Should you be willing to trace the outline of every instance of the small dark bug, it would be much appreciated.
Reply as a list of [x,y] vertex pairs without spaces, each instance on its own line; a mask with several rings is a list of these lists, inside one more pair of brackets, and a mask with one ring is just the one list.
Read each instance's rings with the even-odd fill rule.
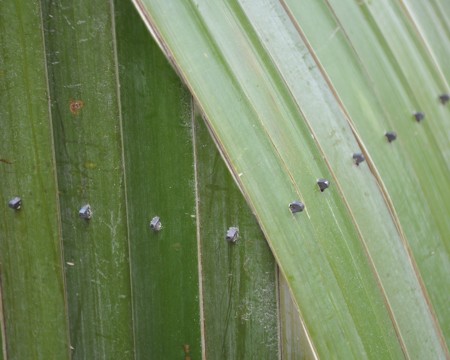
[[389,143],[395,140],[396,140],[397,136],[396,132],[390,131],[388,132],[386,132],[385,135]]
[[22,201],[20,197],[15,197],[8,202],[8,206],[13,209],[16,210],[20,210],[22,203]]
[[81,219],[82,218],[86,220],[90,220],[92,216],[92,213],[91,208],[89,204],[85,204],[79,211],[79,215]]
[[162,225],[159,217],[158,216],[154,216],[156,217],[153,217],[149,225],[152,230],[156,232],[161,230]]
[[226,236],[226,240],[232,243],[234,243],[237,241],[239,234],[239,229],[236,227],[230,227],[227,231]]
[[305,206],[302,202],[298,201],[294,201],[288,205],[290,210],[293,214],[298,212],[302,212],[304,210]]
[[441,102],[444,106],[450,99],[450,95],[446,93],[439,96],[440,103]]
[[422,122],[420,121],[424,120],[425,116],[426,115],[422,112],[416,112],[413,114],[417,122]]
[[317,185],[318,185],[321,192],[322,192],[329,187],[330,184],[328,180],[321,178],[317,180]]
[[365,161],[365,159],[362,153],[354,153],[353,156],[353,160],[354,160],[356,165],[359,166],[359,164]]

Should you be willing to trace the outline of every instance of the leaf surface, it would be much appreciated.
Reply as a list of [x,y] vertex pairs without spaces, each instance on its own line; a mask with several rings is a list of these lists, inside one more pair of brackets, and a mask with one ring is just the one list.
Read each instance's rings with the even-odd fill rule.
[[[1,206],[0,225],[0,254],[2,341],[4,358],[37,359],[69,359],[69,342],[66,299],[64,288],[64,274],[58,191],[57,187],[51,117],[49,109],[45,51],[41,11],[38,1],[24,2],[0,2],[0,202]],[[14,197],[20,197],[22,202],[19,210],[9,209],[8,204]]]
[[[247,199],[253,209],[293,293],[317,354],[324,357],[337,354],[341,356],[393,357],[435,353],[437,357],[445,356],[446,348],[416,268],[411,259],[408,243],[387,191],[393,185],[381,183],[376,162],[354,125],[353,117],[324,73],[302,30],[303,23],[296,21],[286,4],[270,1],[254,4],[248,0],[212,6],[206,2],[160,4],[150,1],[136,1],[137,6],[201,106],[217,144]],[[445,157],[446,135],[442,134],[427,138],[437,153]],[[298,199],[306,203],[306,212],[292,216],[287,208],[289,202]],[[331,187],[321,194],[315,181],[322,177],[331,180]],[[354,166],[352,153],[363,152],[368,162]],[[326,20],[335,16],[326,4],[316,6]],[[360,60],[351,46],[343,47],[345,55],[358,64]],[[430,158],[432,167],[445,178],[445,170],[438,161]],[[357,23],[376,35],[370,21]],[[400,72],[398,86],[411,89]],[[378,140],[384,144],[383,152],[390,151],[381,131]],[[313,49],[321,50],[327,43],[322,39]],[[357,81],[365,82],[368,76],[363,72]],[[176,14],[180,21],[172,22],[169,14]],[[443,80],[435,73],[434,84]],[[423,56],[424,65],[429,66],[429,59]],[[314,17],[305,17],[304,22],[310,22]],[[447,231],[441,221],[442,235]],[[334,34],[329,32],[327,39],[333,39]],[[365,99],[364,91],[359,97]],[[443,211],[446,205],[440,202]]]

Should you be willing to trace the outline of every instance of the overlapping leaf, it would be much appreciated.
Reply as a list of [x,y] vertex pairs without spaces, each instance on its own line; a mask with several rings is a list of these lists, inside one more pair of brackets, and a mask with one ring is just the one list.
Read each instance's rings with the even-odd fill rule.
[[[328,55],[328,68],[322,68],[317,56],[339,33],[340,27],[326,27],[322,32],[329,35],[319,39],[311,50],[309,41],[314,41],[313,33],[306,36],[302,29],[307,25],[319,27],[310,12],[303,11],[301,21],[295,18],[296,12],[285,3],[240,1],[212,5],[205,1],[160,3],[149,1],[136,1],[138,8],[203,109],[217,143],[254,211],[293,292],[317,353],[321,355],[392,357],[434,353],[438,357],[445,356],[446,348],[416,268],[412,263],[404,227],[410,226],[411,216],[397,217],[395,205],[402,206],[399,201],[392,203],[389,196],[398,187],[391,178],[381,180],[376,156],[372,156],[370,145],[365,143],[366,134],[355,127],[350,105],[342,101],[340,91],[348,93],[352,86],[330,86],[326,72],[345,66]],[[438,157],[445,157],[446,137],[445,133],[427,138]],[[345,55],[358,65],[361,60],[346,37],[341,45]],[[361,86],[353,88],[357,106],[372,95],[372,90]],[[305,201],[305,213],[291,215],[286,206],[294,199]],[[384,137],[383,124],[378,124],[377,138],[384,147],[379,153],[392,151]],[[331,180],[331,187],[321,194],[315,183],[320,176]],[[401,92],[412,93],[410,84],[402,80],[389,85]],[[323,25],[336,14],[328,6],[316,5],[324,16]],[[365,153],[367,162],[358,167],[353,164],[352,153]],[[377,35],[377,30],[368,19],[356,23],[373,35]],[[431,166],[445,178],[448,174],[447,169],[432,161]],[[366,81],[367,76],[362,69],[360,75],[356,75],[355,84]],[[407,157],[405,166],[417,167],[416,159]],[[406,109],[408,125],[415,126],[411,118],[413,109]],[[441,224],[441,236],[447,232],[440,218],[434,219]],[[424,71],[431,71],[425,55]],[[384,57],[390,60],[391,54],[386,46]],[[412,186],[418,191],[424,178]],[[376,113],[371,113],[371,124],[375,124]],[[438,204],[445,214],[445,201]],[[397,75],[404,80],[404,74],[398,70]],[[408,40],[415,41],[411,34],[406,34]],[[433,105],[425,102],[434,114]]]

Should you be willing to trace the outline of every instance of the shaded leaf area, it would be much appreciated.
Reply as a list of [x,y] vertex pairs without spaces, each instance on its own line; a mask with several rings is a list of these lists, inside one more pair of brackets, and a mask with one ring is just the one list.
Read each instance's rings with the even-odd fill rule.
[[[62,227],[72,355],[73,359],[111,359],[116,358],[127,359],[133,357],[133,338],[126,213],[120,115],[119,110],[117,72],[115,57],[114,23],[111,3],[102,1],[80,1],[75,4],[67,1],[42,2],[44,18],[50,92]],[[79,216],[79,209],[88,203],[91,207],[92,217],[89,221]]]
[[[395,336],[396,326],[391,323],[389,306],[385,307],[385,294],[380,293],[372,266],[368,261],[365,245],[342,198],[338,184],[321,193],[316,184],[317,178],[336,179],[316,146],[305,122],[297,120],[304,118],[281,79],[270,63],[268,55],[263,52],[253,31],[243,32],[243,28],[251,29],[246,18],[234,3],[211,6],[205,2],[162,4],[149,1],[137,4],[143,15],[156,32],[165,49],[198,100],[224,157],[252,207],[291,288],[319,356],[361,357],[401,357],[404,344]],[[289,202],[298,199],[303,200],[307,208],[302,214],[290,215],[288,208]],[[171,22],[165,15],[177,13],[181,21]],[[348,171],[354,171],[351,160],[346,163]],[[369,194],[377,199],[381,194]]]
[[[331,2],[298,3],[289,1],[289,8],[310,43],[339,95],[361,142],[373,162],[372,169],[380,180],[393,204],[393,210],[398,216],[400,228],[407,240],[406,249],[410,247],[432,305],[447,344],[450,338],[450,311],[448,304],[450,257],[449,241],[450,225],[447,218],[450,211],[450,195],[445,185],[450,179],[448,168],[449,135],[448,109],[439,103],[438,96],[443,90],[445,85],[436,68],[431,65],[427,52],[411,33],[410,25],[395,4],[387,4],[383,7],[374,3],[360,5]],[[386,131],[396,131],[398,138],[390,145],[384,136]],[[422,122],[417,122],[411,114],[420,108],[426,116]],[[315,25],[317,20],[322,24],[319,31]],[[338,65],[345,63],[345,67]]]
[[[278,327],[277,292],[274,258],[256,221],[218,152],[202,119],[198,115],[195,120],[194,130],[198,195],[198,219],[202,277],[202,293],[206,358],[215,359],[278,359],[279,340]],[[238,228],[236,242],[225,240],[229,228]]]
[[[49,114],[44,45],[42,34],[42,22],[39,3],[35,1],[22,2],[0,2],[0,190],[0,257],[2,334],[7,347],[3,350],[8,359],[69,359],[69,344],[61,250],[61,237],[59,225],[58,197],[55,173],[54,153],[52,143],[52,126]],[[17,196],[23,200],[19,210],[8,208],[8,202]]]
[[[135,352],[138,359],[162,359],[201,358],[199,284],[197,246],[193,146],[192,141],[192,111],[191,96],[152,39],[131,3],[116,1],[116,13],[119,69],[121,89],[121,106],[123,119],[124,153],[126,176],[127,201],[135,340]],[[154,216],[160,218],[161,231],[153,231],[149,225]]]
[[307,333],[301,321],[297,306],[294,302],[291,295],[288,283],[286,281],[279,272],[278,282],[279,294],[279,306],[280,310],[279,315],[281,347],[281,359],[314,359],[314,350],[309,341]]

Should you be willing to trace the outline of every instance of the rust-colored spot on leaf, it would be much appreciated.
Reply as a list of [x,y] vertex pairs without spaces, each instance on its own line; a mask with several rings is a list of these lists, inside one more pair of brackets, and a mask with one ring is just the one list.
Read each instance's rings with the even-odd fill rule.
[[12,162],[6,159],[0,159],[0,162],[7,163],[5,164],[10,164],[11,166]]
[[81,100],[71,100],[70,103],[70,110],[73,115],[78,115],[80,111],[83,107],[84,106],[84,102]]
[[191,360],[190,353],[190,345],[188,344],[184,344],[183,347],[185,354],[185,360]]

